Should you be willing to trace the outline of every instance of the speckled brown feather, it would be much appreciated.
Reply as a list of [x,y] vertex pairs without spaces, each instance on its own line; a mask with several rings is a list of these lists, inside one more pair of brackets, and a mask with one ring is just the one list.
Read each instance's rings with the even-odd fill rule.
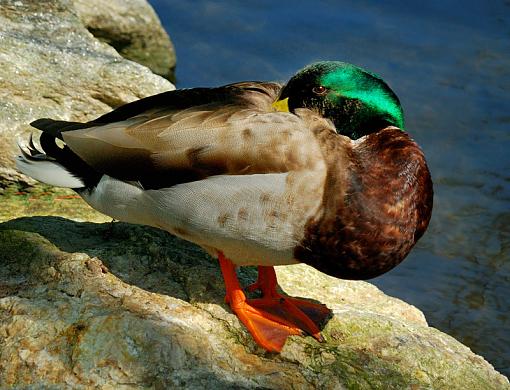
[[63,133],[64,142],[87,163],[101,172],[122,180],[138,181],[147,189],[165,188],[176,184],[203,179],[210,176],[224,174],[248,174],[286,172],[308,166],[316,157],[309,149],[310,140],[314,139],[298,117],[289,113],[277,112],[270,106],[276,99],[280,88],[280,84],[245,82],[222,87],[227,98],[221,99],[212,94],[210,100],[182,109],[173,107],[149,107],[145,111],[135,110],[136,115],[129,117],[125,114],[118,121]]
[[333,276],[346,279],[367,279],[383,274],[401,262],[424,232],[431,217],[433,191],[431,178],[422,152],[415,142],[404,132],[395,128],[388,128],[354,142],[345,139],[326,130],[316,132],[327,167],[327,175],[323,200],[322,213],[310,219],[306,225],[304,238],[294,251],[295,258]]

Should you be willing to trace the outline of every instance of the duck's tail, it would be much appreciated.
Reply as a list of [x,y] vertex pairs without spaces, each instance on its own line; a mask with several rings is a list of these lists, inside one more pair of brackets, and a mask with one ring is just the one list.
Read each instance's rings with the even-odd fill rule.
[[98,182],[100,175],[64,144],[61,148],[57,143],[57,139],[62,140],[61,132],[87,127],[87,124],[73,122],[57,121],[49,119],[41,119],[31,123],[31,125],[43,131],[39,140],[41,150],[35,145],[32,133],[27,143],[23,143],[18,140],[18,145],[22,153],[16,157],[16,167],[20,172],[41,182],[55,186],[76,189],[74,190],[92,186]]

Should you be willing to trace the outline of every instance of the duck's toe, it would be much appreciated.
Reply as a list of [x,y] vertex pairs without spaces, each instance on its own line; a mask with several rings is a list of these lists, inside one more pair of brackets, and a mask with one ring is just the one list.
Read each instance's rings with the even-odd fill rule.
[[302,335],[303,331],[297,326],[287,319],[282,317],[262,308],[252,305],[250,301],[247,301],[243,304],[236,307],[232,306],[234,312],[250,333],[258,344],[265,349],[271,352],[280,352],[284,345],[288,336],[295,335]]
[[320,331],[320,326],[326,318],[330,315],[331,311],[326,306],[317,304],[303,300],[289,297],[279,294],[273,296],[247,300],[247,304],[264,314],[267,319],[300,331],[301,332],[293,334],[305,333],[311,335],[319,341],[324,341]]

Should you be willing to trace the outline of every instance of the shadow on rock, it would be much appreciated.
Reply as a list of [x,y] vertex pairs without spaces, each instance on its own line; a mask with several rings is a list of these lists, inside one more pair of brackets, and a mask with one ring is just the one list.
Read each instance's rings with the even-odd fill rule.
[[[125,282],[155,293],[168,295],[191,302],[223,303],[223,279],[215,260],[211,258],[197,246],[173,236],[161,230],[149,227],[122,223],[105,223],[77,222],[60,217],[43,216],[39,217],[25,217],[9,221],[0,225],[0,229],[10,229],[36,233],[44,237],[62,251],[70,253],[84,253],[91,257],[98,257],[108,270]],[[244,274],[254,274],[254,269]]]
[[[151,292],[167,295],[194,303],[198,302],[224,305],[224,288],[222,276],[216,260],[212,258],[199,247],[156,228],[119,222],[105,223],[78,222],[60,217],[41,216],[39,217],[25,217],[9,221],[0,225],[0,229],[10,229],[36,233],[42,236],[63,251],[70,253],[86,253],[89,257],[98,257],[107,269],[126,283],[132,284]],[[257,276],[256,267],[242,267],[238,271],[241,284],[245,286],[253,282]]]

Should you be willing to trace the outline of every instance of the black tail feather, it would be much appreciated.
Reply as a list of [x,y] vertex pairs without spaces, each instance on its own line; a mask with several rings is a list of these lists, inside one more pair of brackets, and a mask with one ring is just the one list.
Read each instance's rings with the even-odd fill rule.
[[45,161],[49,160],[49,156],[39,150],[35,145],[33,141],[33,134],[30,134],[29,142],[28,146],[24,147],[22,147],[18,144],[19,145],[19,149],[22,154],[27,161]]
[[[28,147],[29,155],[30,159],[53,159],[64,167],[75,176],[81,178],[87,187],[94,187],[99,181],[102,175],[96,171],[71,150],[66,144],[62,147],[57,145],[56,138],[63,140],[62,132],[95,126],[92,124],[54,120],[46,118],[42,118],[34,121],[30,124],[34,127],[42,130],[39,142],[44,153],[40,152],[34,144],[31,134]],[[22,150],[25,156],[26,153]]]

